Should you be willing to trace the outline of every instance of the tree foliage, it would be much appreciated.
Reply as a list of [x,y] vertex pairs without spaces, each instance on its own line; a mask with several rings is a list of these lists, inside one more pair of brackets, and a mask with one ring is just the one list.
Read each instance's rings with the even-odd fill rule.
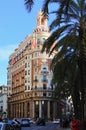
[[29,12],[30,12],[34,4],[34,0],[24,0],[25,3],[24,3],[26,7],[26,8],[28,11]]
[[[71,94],[73,101],[74,106],[75,114],[82,119],[84,118],[84,106],[86,86],[86,80],[85,82],[86,74],[86,67],[85,69],[86,63],[86,19],[86,1],[84,0],[46,0],[43,7],[44,12],[47,12],[48,14],[52,14],[51,13],[56,15],[56,17],[53,21],[50,26],[50,29],[52,32],[51,36],[46,40],[44,45],[42,51],[46,51],[47,53],[51,54],[56,50],[58,50],[54,57],[52,61],[51,68],[53,70],[54,76],[53,74],[53,79],[54,83],[57,83],[57,92],[59,96],[67,96],[70,94]],[[53,3],[54,2],[58,5],[58,9],[51,12],[49,10],[49,4]],[[56,45],[51,50],[51,47],[54,42],[56,42]],[[60,95],[59,93],[60,91]]]
[[[56,16],[53,20],[50,25],[51,35],[46,40],[44,46],[43,44],[42,52],[46,51],[46,53],[48,53],[50,55],[55,52],[55,54],[52,60],[51,67],[51,68],[53,71],[53,83],[56,84],[56,94],[57,96],[62,98],[71,95],[72,97],[75,113],[76,115],[82,119],[84,119],[84,106],[86,90],[86,45],[86,0],[44,0],[43,9],[44,15],[50,15],[52,14]],[[53,8],[53,11],[51,11],[51,9],[49,5],[53,4],[54,2],[56,6],[57,4],[57,8]],[[52,49],[51,48],[54,43],[55,43],[55,47],[54,45]],[[33,2],[33,0],[32,0],[32,4]]]

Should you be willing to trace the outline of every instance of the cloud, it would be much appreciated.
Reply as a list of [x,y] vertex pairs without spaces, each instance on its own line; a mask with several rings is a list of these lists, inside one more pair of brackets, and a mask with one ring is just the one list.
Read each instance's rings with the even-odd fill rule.
[[16,47],[17,49],[17,45],[15,44],[11,44],[9,45],[5,46],[7,45],[3,46],[0,46],[0,61],[7,61],[8,60],[10,55],[14,50]]

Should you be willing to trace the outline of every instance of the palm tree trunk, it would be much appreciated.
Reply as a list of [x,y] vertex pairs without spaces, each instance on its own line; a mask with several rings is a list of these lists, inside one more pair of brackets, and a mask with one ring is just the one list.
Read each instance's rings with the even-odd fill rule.
[[79,31],[79,36],[80,40],[79,38],[80,44],[80,49],[79,47],[80,53],[79,54],[78,63],[80,74],[80,86],[81,98],[80,96],[81,104],[81,109],[82,117],[81,118],[83,122],[84,118],[84,106],[85,100],[84,102],[85,97],[85,93],[86,81],[85,82],[86,78],[86,53],[85,55],[86,49],[85,50],[86,46],[86,42],[85,38],[84,38],[86,34],[85,35],[86,27],[84,26],[84,22],[86,21],[82,21],[85,19],[81,19],[81,26],[79,27],[81,27]]
[[77,82],[76,82],[73,88],[72,95],[73,104],[74,108],[74,114],[75,114],[77,118],[81,119],[81,115],[80,108],[81,104],[80,103],[80,95],[78,89],[79,91],[78,86]]

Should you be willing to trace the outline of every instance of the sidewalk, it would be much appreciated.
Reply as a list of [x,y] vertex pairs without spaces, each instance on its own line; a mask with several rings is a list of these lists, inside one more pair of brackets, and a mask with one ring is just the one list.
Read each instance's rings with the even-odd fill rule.
[[71,130],[71,128],[64,128],[61,127],[57,128],[57,130]]

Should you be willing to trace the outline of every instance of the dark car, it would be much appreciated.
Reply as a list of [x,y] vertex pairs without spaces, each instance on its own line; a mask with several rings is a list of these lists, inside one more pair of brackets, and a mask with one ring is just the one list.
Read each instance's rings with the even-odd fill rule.
[[7,123],[1,122],[0,123],[0,130],[16,130],[12,125]]
[[23,118],[25,119],[21,119],[21,127],[29,127],[30,125],[31,124],[29,119],[27,118]]
[[46,122],[45,124],[45,119],[43,118],[37,118],[36,125],[44,125],[45,126]]
[[20,130],[21,128],[21,124],[18,122],[14,120],[8,120],[7,123],[13,126],[16,130]]

